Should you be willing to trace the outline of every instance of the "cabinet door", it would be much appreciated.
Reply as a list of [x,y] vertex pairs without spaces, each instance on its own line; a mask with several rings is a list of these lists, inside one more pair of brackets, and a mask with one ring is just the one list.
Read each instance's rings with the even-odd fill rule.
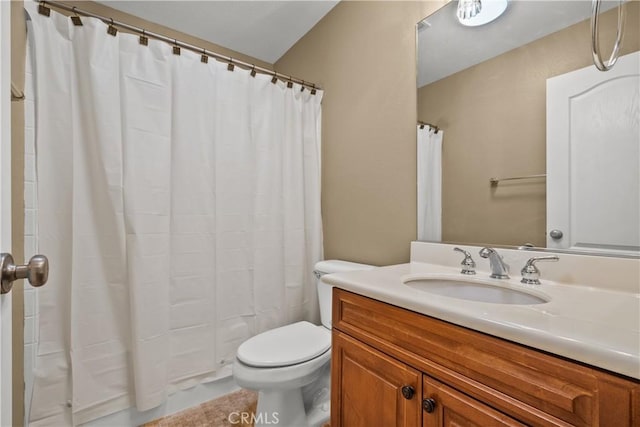
[[332,348],[332,386],[331,427],[370,427],[374,426],[395,427],[420,427],[421,421],[422,373],[334,329]]
[[478,401],[425,375],[423,387],[424,392],[423,405],[424,412],[423,417],[423,427],[481,427],[524,426],[524,425]]

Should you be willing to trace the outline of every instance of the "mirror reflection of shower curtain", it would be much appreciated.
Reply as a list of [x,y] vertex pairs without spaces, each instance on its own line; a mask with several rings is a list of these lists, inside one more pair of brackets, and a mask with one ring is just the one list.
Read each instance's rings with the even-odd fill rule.
[[422,130],[419,125],[417,129],[417,194],[418,240],[439,242],[442,238],[442,164],[442,150],[443,130],[436,131],[428,126],[424,126]]
[[249,70],[228,71],[226,65],[217,61],[200,62],[200,55],[184,50],[181,55],[173,55],[171,46],[151,40],[145,47],[131,34],[108,35],[102,21],[83,17],[83,27],[75,27],[67,17],[54,12],[48,18],[36,13],[37,3],[24,2],[33,22],[36,94],[37,218],[38,248],[51,258],[50,284],[37,292],[38,337],[30,426],[79,424],[133,406],[142,411],[161,405],[171,393],[208,380],[234,360],[237,345],[256,333],[298,320],[318,320],[313,264],[322,258],[322,233],[320,213],[320,128],[322,91],[313,96],[298,85],[288,90],[285,83],[272,84],[268,75],[250,76]]

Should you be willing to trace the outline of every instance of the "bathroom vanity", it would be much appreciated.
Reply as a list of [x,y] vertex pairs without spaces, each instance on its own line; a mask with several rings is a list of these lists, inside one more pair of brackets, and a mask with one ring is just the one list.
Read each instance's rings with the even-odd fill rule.
[[[637,293],[544,281],[542,286],[522,288],[544,298],[544,302],[532,305],[486,303],[422,293],[406,285],[408,277],[447,272],[453,277],[457,274],[454,268],[413,262],[407,265],[386,267],[368,272],[328,276],[325,281],[337,287],[333,289],[332,395],[332,427],[383,426],[579,426],[640,426],[640,356],[638,316],[640,298]],[[522,258],[516,251],[506,251],[512,260]],[[594,261],[573,258],[566,261],[570,264]],[[627,260],[626,266],[632,271],[638,260]],[[478,271],[478,276],[486,276],[486,271]],[[638,281],[636,274],[627,278]]]
[[442,426],[446,425],[489,426],[551,425],[556,426],[623,426],[640,425],[640,383],[536,350],[338,289],[334,289],[332,426]]

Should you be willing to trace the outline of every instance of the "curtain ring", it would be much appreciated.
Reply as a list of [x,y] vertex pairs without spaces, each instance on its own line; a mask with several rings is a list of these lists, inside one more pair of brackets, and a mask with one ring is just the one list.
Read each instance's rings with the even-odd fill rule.
[[142,29],[142,33],[140,37],[139,38],[139,43],[142,45],[147,46],[148,44],[148,38],[146,35],[145,29]]
[[38,8],[38,13],[45,16],[49,17],[50,15],[51,9],[47,7],[45,1],[40,1]]
[[176,55],[180,55],[181,53],[181,49],[178,45],[177,43],[177,39],[174,39],[174,45],[172,49],[173,54]]
[[70,18],[75,26],[82,26],[83,24],[81,19],[76,10],[76,8],[74,5],[72,8],[72,13],[73,11],[74,15],[70,17]]
[[202,63],[208,63],[208,59],[209,59],[208,55],[206,55],[206,51],[203,47],[202,51],[201,60]]
[[257,73],[255,69],[255,65],[253,65],[251,71],[250,75],[253,77],[255,77]]
[[110,18],[110,23],[107,30],[107,33],[112,36],[116,36],[117,32],[117,30],[114,25],[114,21],[113,18]]

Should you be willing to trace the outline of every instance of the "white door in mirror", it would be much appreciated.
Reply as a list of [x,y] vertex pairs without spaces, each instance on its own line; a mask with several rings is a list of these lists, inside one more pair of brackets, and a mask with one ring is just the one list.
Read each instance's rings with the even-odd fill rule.
[[640,152],[638,107],[640,100],[640,51],[621,57],[611,71],[604,74],[592,66],[548,79],[547,88],[547,247],[636,255],[640,252]]

